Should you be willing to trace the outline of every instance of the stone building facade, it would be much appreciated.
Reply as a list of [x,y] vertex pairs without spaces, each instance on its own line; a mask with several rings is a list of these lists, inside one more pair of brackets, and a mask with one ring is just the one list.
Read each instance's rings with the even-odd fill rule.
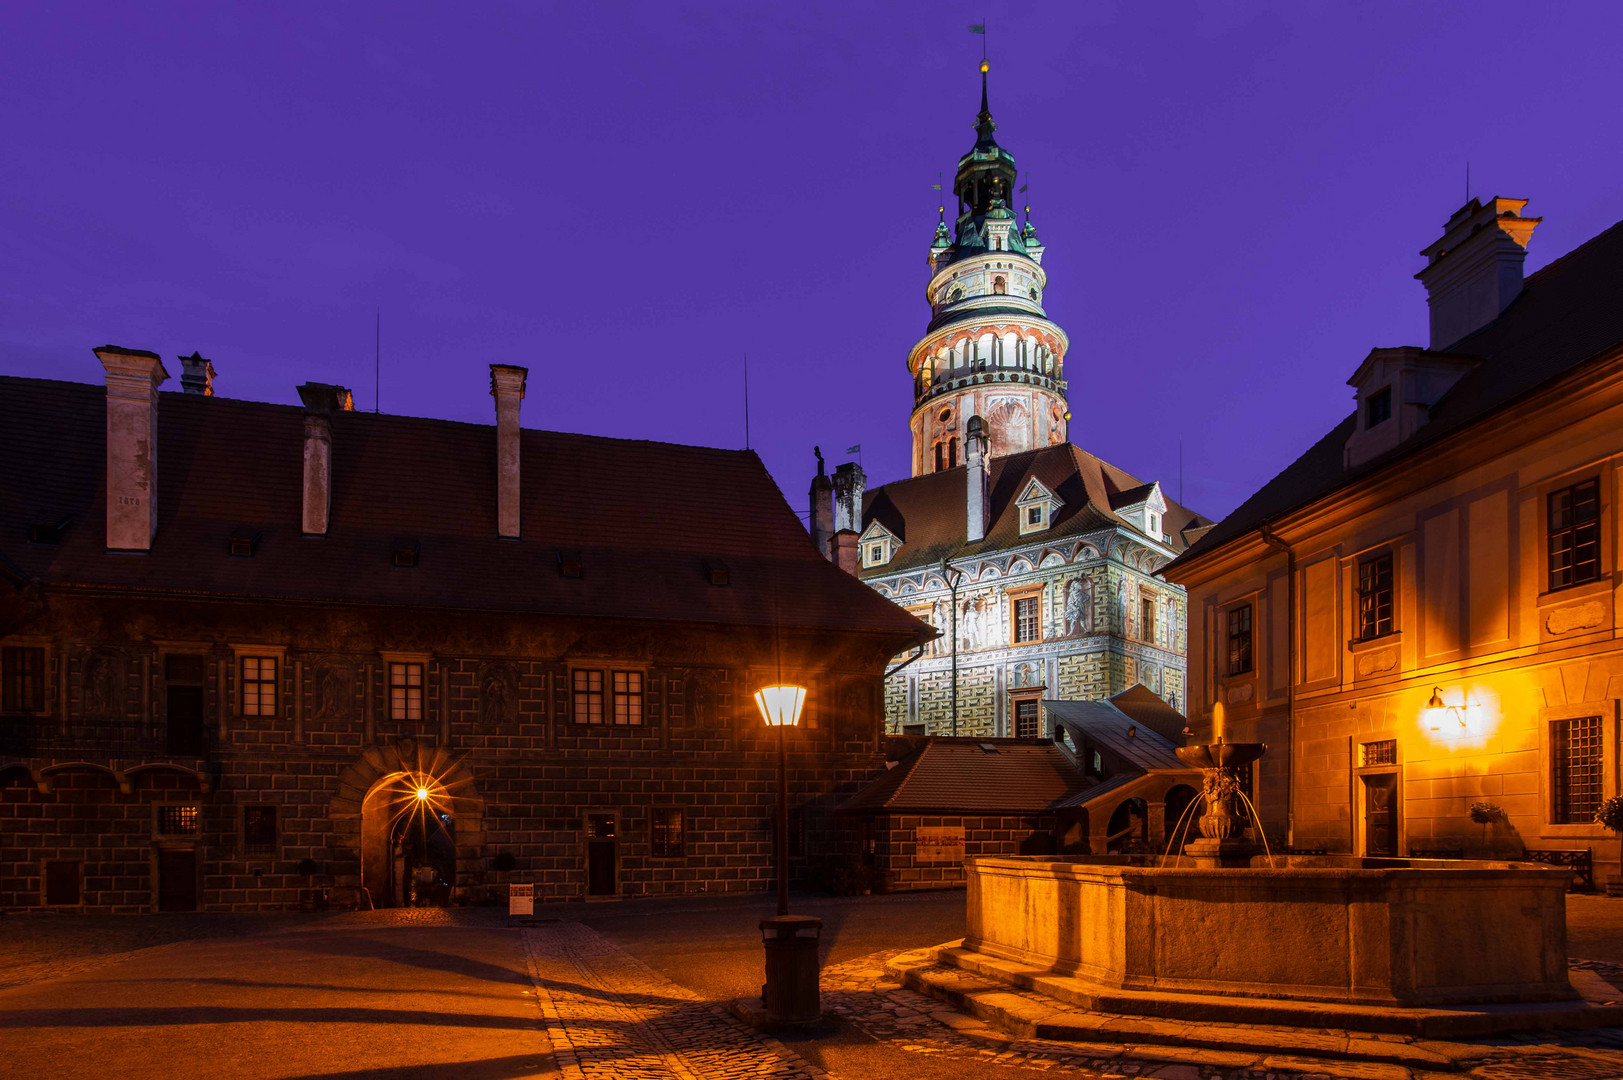
[[855,850],[829,811],[883,766],[882,675],[890,656],[928,629],[819,558],[755,454],[519,429],[524,369],[494,365],[495,427],[353,412],[342,388],[305,384],[303,409],[214,397],[206,360],[187,358],[187,393],[158,393],[167,373],[154,353],[101,348],[108,385],[0,379],[0,906],[102,911],[277,909],[312,900],[474,902],[523,880],[544,900],[763,889],[773,876],[776,745],[750,700],[755,688],[784,678],[810,687],[803,727],[789,732],[792,869],[802,879]]
[[1539,219],[1522,216],[1525,199],[1472,200],[1451,217],[1418,275],[1427,290],[1432,320],[1429,346],[1374,349],[1352,373],[1356,409],[1165,571],[1190,591],[1190,714],[1203,729],[1221,702],[1229,738],[1270,744],[1259,764],[1257,804],[1271,834],[1290,843],[1370,856],[1435,852],[1513,856],[1525,850],[1591,850],[1598,871],[1617,868],[1618,839],[1593,821],[1600,800],[1622,793],[1619,734],[1623,673],[1619,508],[1623,499],[1623,311],[1615,301],[1623,272],[1623,226],[1615,226],[1523,280],[1524,253]]
[[1029,206],[1022,224],[1010,208],[1018,180],[1013,156],[995,141],[984,64],[976,144],[959,162],[953,186],[958,212],[950,231],[943,215],[929,251],[931,321],[906,361],[913,385],[911,478],[868,490],[862,468],[848,462],[828,478],[821,467],[811,489],[812,532],[822,552],[937,629],[939,637],[885,683],[887,728],[894,733],[1018,736],[1042,733],[1042,698],[1105,699],[1140,682],[1180,708],[1185,700],[1185,603],[1182,589],[1158,574],[1209,522],[1172,501],[1164,492],[1070,444],[1064,373],[1068,340],[1042,307],[1048,283]]

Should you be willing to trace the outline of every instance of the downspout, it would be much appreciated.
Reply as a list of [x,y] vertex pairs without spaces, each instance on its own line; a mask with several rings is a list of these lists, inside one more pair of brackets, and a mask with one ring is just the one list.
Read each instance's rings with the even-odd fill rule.
[[1286,728],[1287,766],[1285,798],[1287,811],[1287,828],[1286,847],[1294,847],[1294,730],[1294,691],[1296,675],[1296,570],[1293,550],[1265,524],[1260,524],[1257,531],[1267,546],[1285,554],[1287,562],[1287,701]]

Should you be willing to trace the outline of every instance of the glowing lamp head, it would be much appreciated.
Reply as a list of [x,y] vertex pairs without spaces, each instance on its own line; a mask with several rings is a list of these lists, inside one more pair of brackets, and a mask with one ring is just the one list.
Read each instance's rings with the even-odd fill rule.
[[980,63],[980,72],[984,74],[989,71],[989,62],[984,58]]
[[1448,708],[1441,696],[1439,687],[1434,687],[1434,690],[1427,703],[1424,712],[1424,717],[1428,728],[1434,731],[1442,729],[1443,721],[1448,717]]
[[807,690],[803,687],[792,685],[765,686],[754,695],[756,703],[767,725],[775,727],[796,726],[799,722]]
[[429,799],[430,793],[426,787],[419,786],[414,793],[416,799],[420,802],[425,802]]

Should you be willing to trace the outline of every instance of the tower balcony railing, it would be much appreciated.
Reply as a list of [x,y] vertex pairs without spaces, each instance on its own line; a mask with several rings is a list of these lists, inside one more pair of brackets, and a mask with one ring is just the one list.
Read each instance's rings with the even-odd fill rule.
[[1064,398],[1068,385],[1066,381],[1027,369],[990,366],[979,362],[974,368],[958,370],[938,377],[916,394],[916,406],[952,392],[973,386],[990,385],[1026,385],[1048,390]]

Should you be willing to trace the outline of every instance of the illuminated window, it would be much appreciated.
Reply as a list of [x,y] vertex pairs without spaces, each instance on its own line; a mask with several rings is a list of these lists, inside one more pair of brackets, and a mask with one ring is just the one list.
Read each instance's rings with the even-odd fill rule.
[[641,725],[643,721],[643,703],[642,674],[638,672],[616,671],[613,675],[613,689],[614,721],[615,725]]
[[682,810],[678,808],[656,808],[651,813],[651,832],[650,853],[653,858],[683,858],[685,853]]
[[1367,398],[1365,405],[1365,430],[1370,429],[1389,418],[1391,413],[1391,387],[1386,387]]
[[1597,579],[1600,575],[1599,514],[1598,480],[1592,480],[1551,493],[1548,497],[1549,590],[1553,591]]
[[1039,702],[1035,700],[1018,701],[1015,706],[1015,735],[1020,738],[1035,738],[1041,736]]
[[1369,640],[1393,632],[1393,585],[1392,558],[1389,553],[1362,562],[1359,566],[1358,604],[1359,626],[1359,640]]
[[573,675],[574,722],[578,724],[602,724],[604,720],[604,679],[602,670],[576,670]]
[[1227,639],[1228,643],[1227,674],[1231,676],[1250,673],[1253,669],[1252,626],[1252,605],[1243,604],[1229,610],[1227,618]]
[[1014,606],[1014,643],[1024,643],[1038,640],[1040,636],[1039,615],[1039,596],[1030,596],[1017,599]]
[[1599,716],[1555,720],[1550,723],[1552,779],[1552,824],[1592,824],[1602,796],[1602,720]]
[[1374,766],[1395,765],[1397,761],[1397,745],[1396,740],[1381,740],[1361,744],[1361,765],[1365,767]]
[[243,839],[244,853],[250,855],[275,854],[277,847],[276,807],[272,805],[250,805],[243,808]]
[[157,834],[163,836],[195,836],[198,832],[198,822],[199,808],[195,805],[159,805],[157,809]]
[[276,715],[277,693],[276,681],[278,661],[273,657],[250,657],[241,658],[241,715],[246,716],[260,716],[267,717]]
[[389,666],[390,688],[390,718],[394,720],[410,721],[421,720],[423,716],[423,664],[419,662],[391,662]]
[[23,646],[7,646],[0,650],[0,711],[11,713],[44,711],[44,665],[45,651],[43,647]]

